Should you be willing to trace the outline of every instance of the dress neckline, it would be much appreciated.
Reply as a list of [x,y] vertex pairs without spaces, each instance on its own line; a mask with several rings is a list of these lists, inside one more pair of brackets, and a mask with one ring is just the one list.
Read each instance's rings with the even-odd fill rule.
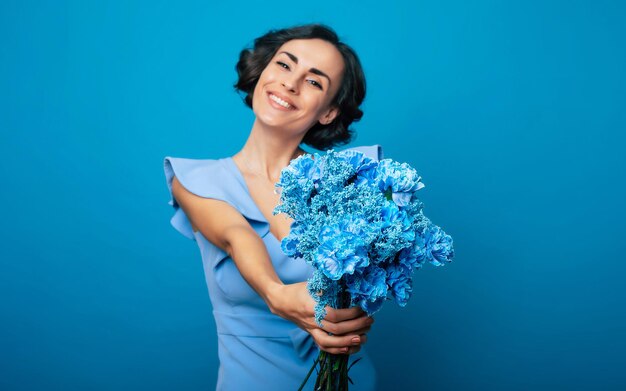
[[252,197],[247,184],[244,177],[242,173],[236,164],[233,158],[229,156],[224,159],[231,165],[232,170],[240,183],[243,187],[250,202],[256,210],[258,215],[262,218],[264,223],[268,224],[268,232],[277,242],[281,243],[281,240],[275,236],[272,232],[270,228],[270,224],[266,217],[263,214],[260,209],[257,205]]

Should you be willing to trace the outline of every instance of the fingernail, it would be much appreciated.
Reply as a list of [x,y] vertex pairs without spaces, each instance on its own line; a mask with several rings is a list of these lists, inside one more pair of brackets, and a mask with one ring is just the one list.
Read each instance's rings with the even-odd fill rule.
[[348,348],[344,348],[340,350],[342,351],[340,352],[344,353],[348,352]]
[[357,345],[360,341],[360,337],[353,337],[351,341],[353,345]]

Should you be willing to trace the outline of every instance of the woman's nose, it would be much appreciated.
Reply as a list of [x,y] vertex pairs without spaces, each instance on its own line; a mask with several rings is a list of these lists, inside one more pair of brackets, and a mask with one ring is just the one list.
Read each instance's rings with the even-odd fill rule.
[[284,80],[282,84],[286,89],[292,92],[296,92],[296,88],[295,87],[296,83],[294,81],[290,80]]

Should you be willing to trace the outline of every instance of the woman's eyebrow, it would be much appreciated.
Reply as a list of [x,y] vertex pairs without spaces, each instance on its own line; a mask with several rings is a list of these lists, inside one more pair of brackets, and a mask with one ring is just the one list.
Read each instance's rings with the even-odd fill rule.
[[[310,72],[324,77],[328,79],[329,86],[331,83],[330,77],[327,74],[320,70],[316,68],[310,68],[309,70]],[[290,57],[290,58],[293,62],[297,64],[298,62],[298,58],[294,55],[293,54],[286,51],[281,51],[277,54],[283,53]]]

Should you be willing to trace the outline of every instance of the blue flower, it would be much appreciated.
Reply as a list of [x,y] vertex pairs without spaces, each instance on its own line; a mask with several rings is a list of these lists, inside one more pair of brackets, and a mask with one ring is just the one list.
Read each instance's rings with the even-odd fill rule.
[[385,194],[390,189],[392,193],[392,199],[397,205],[402,207],[408,205],[414,192],[418,191],[425,186],[421,181],[421,177],[417,174],[416,170],[406,163],[401,163],[388,159],[383,159],[378,163],[377,170],[378,185],[381,191]]
[[325,171],[326,162],[326,158],[319,155],[320,154],[314,153],[313,158],[314,162],[313,167],[310,173],[310,179],[317,185],[323,176]]
[[340,217],[339,221],[330,223],[325,225],[321,228],[318,236],[320,244],[317,250],[315,266],[319,268],[325,275],[333,280],[338,280],[345,274],[352,274],[358,268],[366,267],[369,263],[366,238],[367,232],[367,221],[359,216],[348,214]]
[[[346,274],[352,274],[358,268],[366,267],[369,263],[367,251],[362,242],[354,235],[347,233],[343,236],[334,237],[321,243],[317,250],[315,266],[319,269],[329,278],[336,281]],[[350,245],[345,244],[350,243]]]
[[301,257],[304,255],[297,249],[299,242],[300,244],[300,239],[305,232],[305,225],[297,221],[293,221],[291,225],[289,235],[281,241],[281,249],[287,256],[292,257]]
[[379,309],[387,295],[388,291],[386,270],[375,265],[371,265],[360,272],[350,276],[346,276],[346,284],[348,292],[350,292],[354,302],[370,315]]
[[[339,229],[343,234],[347,233],[352,234],[356,240],[356,238],[360,239],[364,237],[366,233],[367,225],[367,221],[361,217],[356,215],[348,215],[341,219],[339,225]],[[347,235],[348,237],[351,235]]]
[[387,284],[389,285],[392,297],[394,298],[397,304],[403,307],[407,304],[412,292],[412,287],[411,270],[399,264],[391,264],[386,268],[387,276]]
[[297,178],[305,178],[310,179],[314,170],[315,166],[315,161],[311,154],[304,154],[292,160],[288,166],[284,168],[281,172],[281,176],[285,173],[289,173],[293,175]]
[[283,169],[276,187],[286,189],[279,191],[284,192],[290,191],[292,193],[285,197],[292,197],[302,199],[308,198],[312,189],[318,187],[318,183],[323,175],[325,160],[321,158],[318,154],[304,154],[292,160],[288,166]]
[[318,238],[320,243],[324,243],[329,242],[333,240],[341,234],[341,230],[339,228],[338,224],[331,224],[329,225],[324,225],[321,229],[319,233]]
[[374,160],[368,157],[362,152],[348,149],[348,150],[341,151],[335,154],[338,161],[343,162],[351,166],[355,173],[363,170],[367,170],[369,167],[376,166],[377,162]]
[[322,327],[322,321],[326,315],[326,305],[337,309],[337,301],[341,292],[339,285],[336,281],[333,281],[327,278],[320,270],[316,269],[311,277],[307,280],[307,289],[312,298],[318,303],[315,306],[315,318],[318,326]]
[[401,250],[398,254],[398,263],[410,270],[418,269],[422,267],[422,258],[418,257],[419,250],[414,243],[412,245]]
[[382,224],[381,228],[386,228],[392,225],[397,221],[406,221],[406,213],[400,209],[394,202],[385,201],[381,209],[381,220]]
[[377,182],[377,167],[378,163],[374,161],[374,164],[369,165],[363,168],[358,172],[354,182],[357,185],[371,185],[376,186]]
[[[376,172],[376,168],[379,162],[370,158],[360,151],[349,150],[345,150],[335,154],[336,160],[350,167],[352,171],[351,176],[353,178],[356,185],[362,185],[366,183],[370,184],[375,182]],[[355,172],[358,175],[353,176]]]
[[369,315],[371,315],[377,312],[381,308],[385,301],[386,297],[380,297],[372,301],[362,300],[360,304],[361,308]]
[[432,224],[421,234],[417,236],[416,243],[417,246],[416,253],[417,258],[420,263],[427,261],[436,266],[441,266],[448,262],[451,262],[454,256],[453,242],[451,236],[446,234],[440,227]]
[[393,202],[385,201],[381,209],[381,229],[396,225],[399,227],[398,231],[405,242],[413,242],[415,237],[415,233],[412,229],[412,221],[406,211],[402,210]]

